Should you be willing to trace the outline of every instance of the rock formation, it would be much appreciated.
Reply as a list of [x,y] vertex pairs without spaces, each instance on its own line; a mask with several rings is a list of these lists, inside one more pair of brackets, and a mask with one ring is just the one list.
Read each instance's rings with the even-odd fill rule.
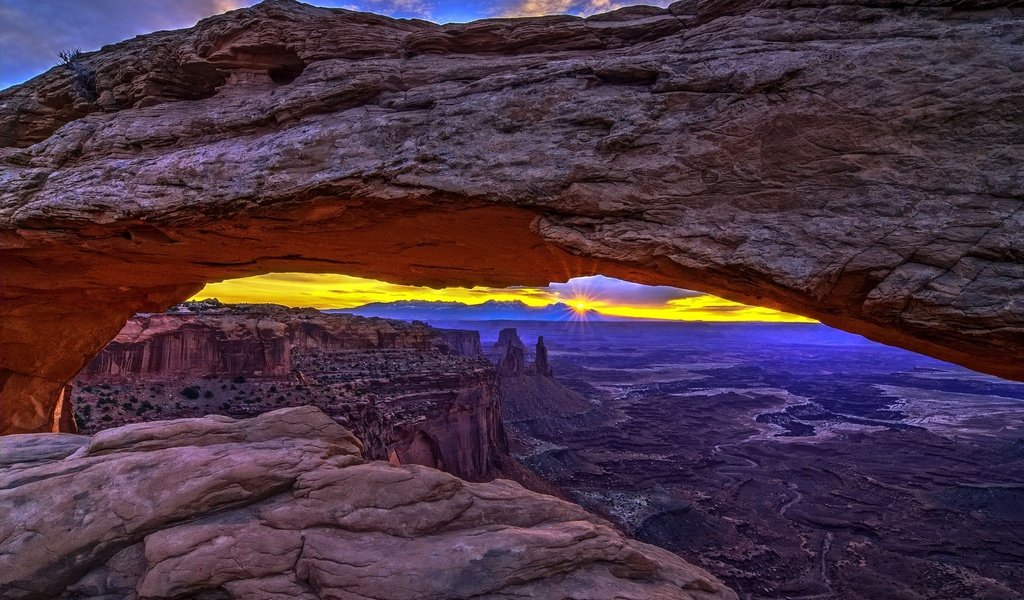
[[539,336],[536,344],[535,359],[532,369],[536,374],[547,377],[553,377],[553,372],[548,361],[548,352],[544,342],[543,336]]
[[519,336],[516,328],[505,328],[500,331],[498,340],[494,345],[494,350],[502,353],[498,356],[497,367],[499,374],[503,377],[508,377],[528,374],[552,377],[553,373],[548,361],[547,349],[543,340],[543,336],[539,336],[537,341],[533,364],[527,365],[525,346]]
[[519,349],[525,351],[525,345],[520,338],[518,334],[517,329],[513,327],[500,329],[498,340],[494,344],[493,349],[497,351],[504,352],[510,347],[514,347]]
[[497,19],[443,26],[273,0],[204,20],[191,29],[138,37],[80,56],[0,95],[0,387],[0,434],[54,429],[63,387],[135,312],[163,310],[195,293],[206,282],[275,271],[339,272],[405,283],[441,285],[535,285],[598,272],[639,282],[687,287],[814,317],[828,324],[1001,376],[1024,379],[1024,226],[1020,97],[1024,19],[1013,0],[848,1],[682,0],[665,9],[629,8],[590,18]]
[[548,435],[555,435],[560,431],[573,428],[575,423],[589,422],[602,417],[600,407],[588,402],[586,398],[564,385],[555,378],[533,374],[521,374],[513,377],[501,377],[499,381],[502,419],[511,446],[519,447],[523,439],[542,433]]
[[0,439],[0,590],[9,599],[298,598],[302,599],[371,597],[390,600],[463,598],[560,597],[725,600],[737,597],[712,576],[667,551],[625,538],[606,522],[567,502],[527,491],[513,482],[469,483],[429,468],[364,461],[356,438],[317,409],[311,407],[276,411],[245,421],[216,417],[138,424],[104,431],[94,436],[17,435]]
[[408,349],[439,352],[461,356],[476,356],[480,354],[479,332],[436,329],[424,324],[338,314],[326,314],[313,309],[294,309],[273,305],[208,305],[197,313],[187,309],[182,310],[133,317],[110,343],[87,364],[80,375],[85,378],[108,380],[140,375],[153,379],[181,376],[287,376],[294,370],[292,356],[295,352],[306,354],[365,349]]
[[483,352],[478,331],[454,329],[445,329],[433,328],[435,332],[440,332],[433,342],[437,347],[453,355],[469,357],[476,356],[482,356]]
[[429,325],[268,305],[227,305],[192,302],[168,313],[137,316],[92,360],[74,382],[78,418],[87,433],[123,424],[170,417],[197,417],[209,414],[248,417],[286,406],[314,405],[352,429],[362,442],[366,458],[434,467],[471,481],[489,481],[497,477],[512,478],[536,490],[551,491],[510,457],[502,419],[496,370],[480,356],[479,332],[435,329]]
[[513,376],[525,373],[526,369],[526,363],[524,349],[520,346],[513,344],[507,344],[504,357],[500,358],[497,364],[497,368],[500,375],[505,376]]
[[[506,345],[505,355],[497,357],[497,368],[502,420],[508,435],[511,446],[521,450],[524,441],[538,434],[557,435],[557,431],[575,423],[583,423],[579,419],[603,418],[598,407],[554,378],[543,336],[538,336],[533,364],[527,365],[523,349],[513,342],[521,340],[515,327],[501,330],[501,337],[512,342]],[[495,349],[501,348],[500,340]]]

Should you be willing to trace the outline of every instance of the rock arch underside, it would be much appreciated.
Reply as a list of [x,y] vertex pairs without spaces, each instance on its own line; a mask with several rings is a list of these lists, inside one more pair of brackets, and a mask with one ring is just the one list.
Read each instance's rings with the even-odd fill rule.
[[335,272],[412,284],[475,285],[541,284],[596,272],[649,284],[687,287],[814,317],[827,324],[1003,377],[1024,379],[1024,16],[1018,2],[752,1],[682,1],[666,9],[636,7],[584,19],[568,16],[493,20],[443,26],[276,0],[206,19],[191,29],[150,34],[103,48],[0,94],[0,361],[0,433],[52,431],[66,384],[135,312],[161,310],[196,293],[207,281],[281,271]]

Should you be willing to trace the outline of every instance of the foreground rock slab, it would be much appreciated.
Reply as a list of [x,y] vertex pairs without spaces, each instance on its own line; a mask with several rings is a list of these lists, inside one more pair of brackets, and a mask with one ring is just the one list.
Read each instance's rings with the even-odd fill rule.
[[129,425],[88,436],[15,435],[0,441],[0,473],[0,597],[7,599],[55,598],[132,599],[236,598],[240,599],[327,598],[423,599],[527,597],[724,600],[737,598],[713,576],[666,551],[625,538],[605,522],[571,503],[528,491],[513,482],[469,483],[429,468],[363,461],[358,440],[316,408],[283,409],[248,420],[212,417]]
[[277,271],[330,272],[430,285],[534,285],[595,273],[700,290],[813,317],[827,324],[1004,377],[1024,379],[1024,163],[1022,91],[1024,18],[1016,0],[829,1],[685,0],[665,8],[635,7],[597,16],[491,20],[444,26],[274,0],[206,19],[188,30],[156,33],[108,46],[0,94],[0,434],[47,430],[55,426],[61,389],[135,312],[160,311],[194,294],[206,282]]

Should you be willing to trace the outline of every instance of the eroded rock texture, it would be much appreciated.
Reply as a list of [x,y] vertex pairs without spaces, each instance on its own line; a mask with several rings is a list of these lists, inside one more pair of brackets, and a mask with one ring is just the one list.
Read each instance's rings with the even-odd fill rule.
[[480,355],[479,332],[437,329],[420,322],[413,323],[348,315],[332,315],[313,309],[291,309],[276,305],[224,305],[206,302],[191,302],[175,312],[141,315],[132,318],[111,342],[89,362],[80,374],[85,380],[106,381],[133,378],[157,380],[178,377],[290,376],[299,369],[292,355],[321,355],[337,352],[373,350],[408,350],[469,357]]
[[213,280],[274,271],[331,271],[420,284],[538,284],[597,272],[641,282],[678,285],[815,317],[829,324],[1002,376],[1024,379],[1024,210],[1023,17],[1013,1],[929,0],[921,2],[685,0],[664,9],[626,9],[590,18],[551,17],[438,26],[275,0],[204,20],[192,29],[148,35],[104,48],[0,94],[0,237],[3,265],[0,284],[1,433],[54,428],[62,386],[138,311],[163,310]]
[[147,423],[106,430],[94,436],[17,435],[0,439],[0,588],[3,598],[246,598],[352,598],[409,599],[565,597],[699,600],[737,598],[711,575],[664,550],[627,539],[604,522],[572,504],[526,490],[511,482],[470,483],[428,468],[363,461],[357,439],[318,410],[310,407],[276,411],[245,421],[216,417]]
[[501,401],[496,370],[481,354],[478,331],[437,329],[420,322],[411,323],[271,305],[227,305],[207,301],[186,303],[166,313],[137,316],[84,368],[72,385],[78,417],[86,433],[123,424],[170,417],[196,417],[213,414],[248,418],[283,406],[314,405],[360,437],[365,458],[434,467],[470,481],[489,481],[498,477],[514,479],[533,489],[549,489],[509,456],[501,415]]

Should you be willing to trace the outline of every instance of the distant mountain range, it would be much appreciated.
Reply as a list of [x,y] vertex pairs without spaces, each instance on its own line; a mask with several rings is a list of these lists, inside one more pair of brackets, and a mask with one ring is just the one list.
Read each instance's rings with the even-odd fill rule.
[[440,320],[450,321],[459,320],[509,320],[560,321],[579,320],[598,321],[621,320],[603,315],[594,310],[579,311],[564,303],[558,303],[542,307],[531,307],[520,301],[499,301],[491,300],[480,304],[467,304],[459,302],[437,301],[401,301],[372,303],[349,309],[330,309],[323,311],[330,313],[343,313],[403,320],[419,320],[423,321]]

